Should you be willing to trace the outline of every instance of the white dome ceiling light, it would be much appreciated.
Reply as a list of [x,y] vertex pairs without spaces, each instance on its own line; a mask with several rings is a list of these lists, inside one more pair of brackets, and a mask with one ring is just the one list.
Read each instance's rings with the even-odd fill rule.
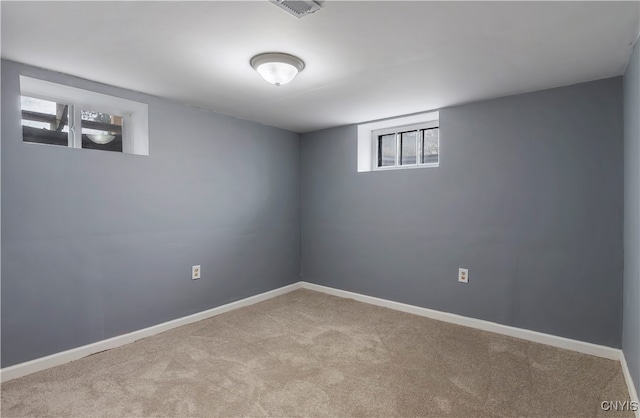
[[293,80],[298,73],[304,69],[305,65],[303,61],[295,56],[283,53],[264,53],[254,56],[250,61],[251,66],[260,74],[260,76],[268,82],[277,86],[286,84]]

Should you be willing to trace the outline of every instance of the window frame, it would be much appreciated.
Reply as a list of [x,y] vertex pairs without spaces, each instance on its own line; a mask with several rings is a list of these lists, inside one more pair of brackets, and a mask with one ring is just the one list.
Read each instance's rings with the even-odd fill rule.
[[418,113],[406,116],[401,116],[358,124],[356,128],[356,153],[357,155],[356,166],[357,173],[372,172],[374,163],[372,139],[372,131],[380,129],[407,125],[418,124],[431,121],[439,121],[439,110],[432,110],[426,112]]
[[20,95],[69,105],[68,119],[69,133],[68,147],[82,149],[82,110],[105,113],[123,118],[122,129],[122,139],[123,145],[122,154],[149,155],[148,104],[87,90],[20,75]]
[[[439,167],[441,151],[440,142],[440,135],[438,135],[438,162],[434,163],[423,163],[423,153],[424,131],[430,129],[439,129],[439,120],[432,120],[430,121],[413,124],[381,128],[371,131],[371,149],[372,160],[371,165],[372,171],[383,171],[422,168],[428,168]],[[395,136],[395,161],[393,166],[378,166],[379,158],[379,137],[392,134]],[[408,132],[417,131],[416,146],[416,163],[412,164],[401,164],[402,134]]]

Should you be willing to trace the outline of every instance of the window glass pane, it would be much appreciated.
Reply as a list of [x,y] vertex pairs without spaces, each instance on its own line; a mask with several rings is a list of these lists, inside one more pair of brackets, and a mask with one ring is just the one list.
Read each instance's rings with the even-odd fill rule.
[[21,96],[21,108],[22,118],[21,122],[23,133],[23,141],[28,142],[56,145],[68,146],[68,136],[69,128],[68,123],[70,106],[65,104],[25,96]]
[[439,128],[424,129],[423,132],[422,161],[423,164],[434,163],[439,163]]
[[91,149],[97,149],[111,151],[122,152],[122,128],[123,124],[122,117],[98,112],[82,110],[82,148]]
[[416,164],[417,154],[417,143],[418,131],[402,132],[401,134],[400,161],[400,165],[412,165]]
[[378,167],[383,167],[394,166],[395,164],[396,145],[395,140],[395,134],[391,134],[387,135],[382,135],[378,137]]

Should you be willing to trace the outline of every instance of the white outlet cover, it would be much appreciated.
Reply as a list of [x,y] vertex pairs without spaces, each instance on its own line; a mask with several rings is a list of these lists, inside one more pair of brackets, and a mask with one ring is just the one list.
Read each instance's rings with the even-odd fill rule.
[[201,275],[201,266],[199,265],[194,265],[196,266],[192,266],[192,280],[195,280],[200,279]]
[[468,283],[469,279],[469,274],[468,269],[464,268],[459,268],[458,281],[464,283]]

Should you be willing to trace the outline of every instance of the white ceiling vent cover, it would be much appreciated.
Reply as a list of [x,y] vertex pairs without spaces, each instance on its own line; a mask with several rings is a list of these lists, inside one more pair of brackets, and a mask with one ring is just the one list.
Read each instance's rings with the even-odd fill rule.
[[301,18],[318,10],[322,7],[322,1],[306,0],[269,0],[269,1],[297,18]]

